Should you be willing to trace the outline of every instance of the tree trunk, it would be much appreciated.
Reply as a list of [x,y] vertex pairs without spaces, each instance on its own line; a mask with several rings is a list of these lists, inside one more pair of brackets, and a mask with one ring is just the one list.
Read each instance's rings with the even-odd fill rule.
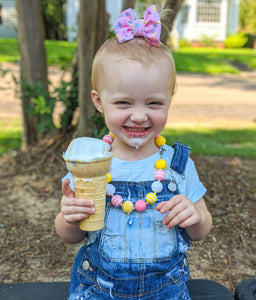
[[123,0],[122,3],[122,11],[126,10],[126,9],[130,8],[134,9],[135,4],[135,0]]
[[93,116],[95,116],[96,111],[91,100],[91,68],[94,55],[99,47],[108,37],[108,20],[105,9],[105,0],[80,0],[80,9],[78,23],[79,30],[78,35],[78,69],[79,73],[78,88],[78,100],[80,111],[79,121],[75,136],[92,136],[94,127]]
[[16,5],[18,17],[18,27],[19,47],[21,58],[21,76],[22,98],[23,120],[24,125],[23,148],[26,148],[37,144],[39,137],[37,125],[37,119],[35,115],[31,116],[31,109],[34,105],[31,98],[24,97],[24,87],[23,83],[27,83],[33,87],[40,82],[45,90],[48,88],[47,77],[47,69],[46,56],[44,44],[44,29],[41,10],[40,0],[16,0]]
[[173,27],[174,21],[181,7],[184,0],[166,0],[163,10],[163,14],[162,12],[160,16],[161,18],[162,28],[161,35],[160,39],[163,44],[166,44],[169,34],[169,32],[171,32]]

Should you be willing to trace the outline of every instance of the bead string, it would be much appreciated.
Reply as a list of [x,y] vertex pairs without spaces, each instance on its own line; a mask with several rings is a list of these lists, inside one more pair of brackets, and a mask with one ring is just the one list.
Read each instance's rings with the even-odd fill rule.
[[[117,207],[121,207],[125,213],[131,213],[134,209],[139,212],[142,212],[146,210],[147,204],[151,205],[157,201],[157,193],[161,192],[163,188],[162,182],[166,176],[165,171],[167,165],[166,161],[162,158],[163,154],[166,150],[163,146],[166,144],[166,140],[163,136],[159,135],[155,137],[155,142],[156,146],[160,148],[160,159],[157,160],[155,164],[156,171],[154,173],[154,177],[156,181],[152,182],[151,188],[152,192],[150,192],[146,195],[145,200],[141,199],[137,200],[134,205],[133,202],[129,200],[124,201],[120,195],[115,195],[115,186],[111,182],[112,178],[110,173],[107,173],[106,182],[107,180],[106,194],[111,197],[111,204]],[[111,132],[103,137],[103,141],[108,144],[109,151],[111,151],[111,145],[114,139],[114,135]],[[178,188],[176,185],[175,180],[171,180],[168,186],[169,190],[174,191]]]

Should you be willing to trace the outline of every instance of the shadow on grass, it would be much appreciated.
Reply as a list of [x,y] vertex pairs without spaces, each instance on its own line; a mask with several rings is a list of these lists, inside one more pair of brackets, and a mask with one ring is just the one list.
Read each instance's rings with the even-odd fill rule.
[[163,135],[167,138],[167,144],[171,145],[176,141],[189,145],[191,148],[191,153],[199,155],[207,155],[230,156],[237,156],[243,158],[252,159],[256,159],[256,126],[252,126],[251,128],[241,129],[223,129],[201,128],[185,128],[181,129],[167,128],[163,131]]

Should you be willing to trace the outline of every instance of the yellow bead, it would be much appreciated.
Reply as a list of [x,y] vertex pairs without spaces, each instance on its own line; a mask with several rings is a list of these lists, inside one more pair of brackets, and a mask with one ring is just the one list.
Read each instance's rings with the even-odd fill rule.
[[110,131],[109,130],[109,134],[113,139],[115,137],[113,133]]
[[160,169],[164,170],[166,168],[167,164],[165,160],[164,159],[160,159],[156,161],[155,165],[156,169]]
[[133,211],[134,207],[133,203],[130,201],[125,201],[124,203],[123,201],[122,208],[124,212],[129,214],[130,213]]
[[155,143],[158,147],[162,146],[166,144],[166,140],[163,136],[159,136],[155,138]]
[[106,182],[109,183],[111,182],[112,178],[110,173],[107,173],[106,176]]
[[152,204],[156,202],[157,201],[157,197],[155,193],[151,192],[147,194],[145,198],[145,199],[148,204]]

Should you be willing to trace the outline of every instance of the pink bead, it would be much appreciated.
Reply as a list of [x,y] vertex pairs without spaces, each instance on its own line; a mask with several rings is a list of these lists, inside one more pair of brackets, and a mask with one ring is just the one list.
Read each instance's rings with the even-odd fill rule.
[[145,211],[146,207],[146,202],[143,200],[137,200],[135,204],[135,208],[138,212],[142,212]]
[[113,140],[113,137],[112,136],[107,134],[107,136],[106,134],[103,138],[103,141],[109,144],[112,144]]
[[158,169],[160,170],[155,171],[155,174],[154,175],[155,179],[161,181],[165,178],[165,174],[164,170]]
[[119,207],[123,202],[122,197],[119,195],[115,195],[111,198],[111,202],[113,206]]

